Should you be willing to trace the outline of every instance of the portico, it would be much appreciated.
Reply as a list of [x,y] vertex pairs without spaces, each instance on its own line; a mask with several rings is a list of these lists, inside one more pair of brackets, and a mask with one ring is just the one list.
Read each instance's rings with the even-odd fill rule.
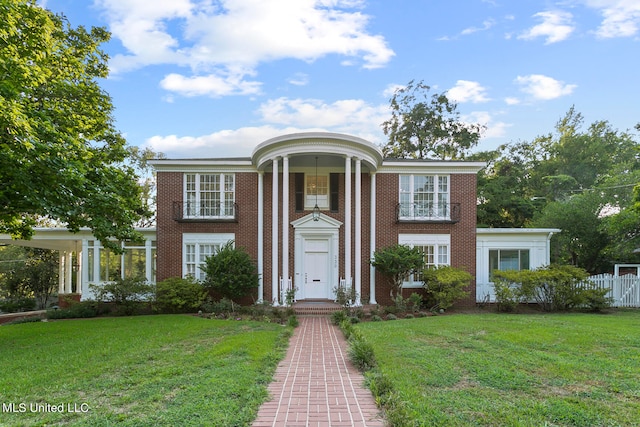
[[[362,223],[367,221],[375,225],[375,174],[382,161],[382,154],[379,148],[367,141],[353,136],[322,133],[304,133],[284,136],[268,140],[257,146],[252,155],[252,161],[258,171],[258,268],[263,281],[265,270],[269,269],[271,302],[281,303],[283,290],[293,287],[297,288],[296,299],[332,299],[333,289],[341,284],[354,287],[357,294],[362,295],[363,252],[372,256],[375,246],[375,231],[363,249]],[[368,287],[369,303],[375,304],[375,276],[370,275]],[[367,181],[369,205],[363,209],[363,174],[368,175]],[[270,253],[265,253],[264,231],[270,227]],[[264,203],[269,200],[271,215],[266,219]],[[264,282],[259,289],[259,298],[265,298]],[[265,179],[267,175],[269,191],[270,195],[265,194]],[[269,258],[269,265],[265,265],[265,258]]]

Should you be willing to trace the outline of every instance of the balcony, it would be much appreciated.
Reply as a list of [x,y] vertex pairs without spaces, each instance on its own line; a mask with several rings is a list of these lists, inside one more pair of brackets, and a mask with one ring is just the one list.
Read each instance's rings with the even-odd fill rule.
[[396,207],[396,223],[448,223],[452,224],[460,221],[460,203],[439,204],[433,203],[399,203]]
[[199,203],[195,202],[173,202],[173,220],[180,222],[221,222],[238,223],[238,206],[236,203],[222,202],[213,203],[209,202],[207,203],[203,202]]

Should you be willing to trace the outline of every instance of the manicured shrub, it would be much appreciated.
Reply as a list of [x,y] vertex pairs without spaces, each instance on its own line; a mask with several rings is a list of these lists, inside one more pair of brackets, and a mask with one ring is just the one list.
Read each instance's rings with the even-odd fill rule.
[[291,315],[288,317],[287,326],[294,327],[294,328],[298,326],[299,326],[299,322],[296,316],[295,315]]
[[49,319],[58,319],[81,318],[92,318],[107,312],[107,310],[100,307],[100,303],[96,301],[83,301],[81,302],[74,302],[70,304],[68,308],[60,309],[51,309],[47,310],[46,317]]
[[362,371],[368,371],[376,366],[376,361],[373,347],[360,336],[353,334],[349,340],[348,356],[354,365]]
[[139,311],[143,305],[143,303],[147,303],[151,301],[155,292],[155,286],[147,283],[145,278],[137,277],[129,277],[124,279],[120,278],[112,282],[108,282],[101,285],[97,285],[93,284],[89,285],[97,301],[113,303],[115,307],[115,312],[119,314],[131,315]]
[[234,247],[234,242],[230,241],[215,251],[213,255],[207,258],[203,270],[206,274],[206,278],[203,283],[205,287],[212,289],[229,299],[235,300],[248,295],[251,291],[259,286],[259,277],[256,265],[244,248],[238,247]]
[[[543,311],[561,311],[588,305],[587,298],[591,298],[594,304],[597,304],[598,293],[590,291],[591,287],[585,287],[584,282],[589,275],[586,271],[577,267],[566,265],[553,265],[532,270],[510,271],[495,271],[494,276],[497,280],[509,282],[511,286],[520,288],[513,290],[513,299],[521,295],[521,301],[536,301]],[[603,294],[600,298],[604,298]]]
[[606,296],[610,289],[602,288],[604,289],[593,287],[582,289],[584,304],[589,310],[594,312],[598,312],[604,309],[611,307],[613,302],[613,298]]
[[0,300],[0,312],[4,312],[11,313],[29,311],[35,310],[36,304],[36,298],[17,297]]
[[375,322],[376,321],[380,321],[384,320],[380,316],[376,314],[377,315],[372,315],[370,320]]
[[510,277],[514,271],[505,271],[500,274],[496,271],[493,284],[497,307],[499,311],[511,312],[515,310],[521,302],[525,302],[523,293],[520,285],[512,280],[514,279]]
[[387,313],[386,320],[397,320],[397,316],[395,314],[389,313],[388,315]]
[[397,244],[392,246],[380,249],[374,252],[374,257],[371,263],[380,273],[387,277],[395,292],[395,296],[401,294],[404,281],[408,275],[421,270],[424,264],[424,255],[422,251],[419,247],[412,248],[406,245]]
[[347,319],[347,314],[344,310],[340,310],[332,313],[331,318],[332,323],[337,326],[339,326],[343,320]]
[[196,281],[191,277],[183,278],[173,277],[156,284],[156,306],[159,311],[165,313],[176,313],[195,312],[201,307],[206,297],[207,292],[201,284]]
[[468,296],[469,292],[464,289],[469,287],[474,277],[465,270],[449,266],[439,266],[441,267],[427,268],[423,272],[424,287],[426,291],[428,304],[431,310],[441,309],[445,310],[452,306],[455,302]]

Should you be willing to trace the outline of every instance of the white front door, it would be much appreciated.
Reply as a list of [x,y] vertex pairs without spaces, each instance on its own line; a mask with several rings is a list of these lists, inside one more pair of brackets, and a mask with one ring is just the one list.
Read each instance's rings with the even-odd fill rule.
[[304,258],[304,295],[306,299],[325,299],[329,298],[329,282],[328,278],[329,260],[329,241],[325,239],[319,240],[307,240]]

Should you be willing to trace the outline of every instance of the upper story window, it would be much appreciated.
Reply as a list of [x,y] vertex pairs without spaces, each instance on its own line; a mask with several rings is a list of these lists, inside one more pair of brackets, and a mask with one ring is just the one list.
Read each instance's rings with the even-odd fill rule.
[[185,181],[184,208],[183,214],[184,218],[233,218],[235,214],[235,175],[232,173],[227,174],[223,173],[190,173],[185,175]]
[[305,176],[306,180],[306,188],[305,209],[312,209],[317,204],[320,209],[325,209],[329,208],[329,177],[326,175],[310,175],[308,174]]
[[399,204],[399,210],[398,215],[399,219],[432,220],[440,219],[445,220],[450,218],[450,200],[449,175],[400,175]]

